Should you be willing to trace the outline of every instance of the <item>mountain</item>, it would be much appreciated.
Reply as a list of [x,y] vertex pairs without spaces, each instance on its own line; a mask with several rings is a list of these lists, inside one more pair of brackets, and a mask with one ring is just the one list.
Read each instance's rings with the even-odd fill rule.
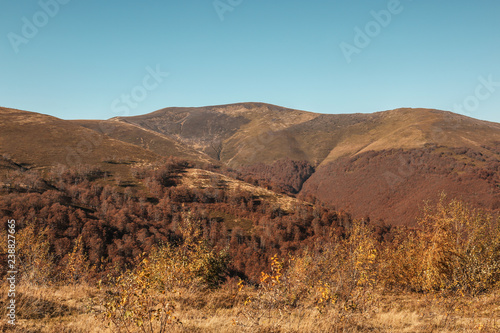
[[[313,113],[289,109],[261,103],[242,103],[236,104],[195,108],[167,108],[146,115],[130,117],[118,117],[113,119],[136,125],[176,139],[192,147],[209,155],[213,158],[221,161],[232,167],[236,167],[261,162],[271,163],[277,159],[288,157],[295,160],[308,158],[302,150],[296,148],[293,137],[275,134],[293,125],[302,123],[319,116]],[[274,147],[267,149],[266,144],[276,140]]]
[[452,147],[472,146],[479,147],[485,143],[500,141],[500,125],[463,116],[449,112],[425,109],[399,109],[369,114],[321,114],[290,109],[262,103],[240,103],[227,105],[192,108],[167,108],[144,115],[129,117],[118,117],[113,120],[135,125],[176,139],[198,150],[217,158],[231,166],[249,165],[261,162],[268,163],[287,157],[293,160],[306,160],[317,166],[331,162],[342,156],[350,156],[372,150],[376,151],[394,148],[418,148],[430,143]]
[[238,103],[226,105],[199,107],[170,107],[144,115],[129,117],[116,117],[109,120],[79,120],[69,121],[34,113],[4,108],[0,109],[0,153],[10,157],[3,165],[4,170],[20,164],[41,167],[63,163],[96,164],[113,172],[119,167],[125,175],[126,164],[151,163],[165,156],[175,156],[195,162],[230,167],[239,171],[242,179],[286,193],[318,200],[348,211],[356,217],[368,217],[396,224],[413,224],[425,200],[436,200],[442,192],[469,202],[475,206],[493,210],[500,210],[500,124],[475,119],[445,111],[405,108],[368,114],[322,114],[298,110],[262,103]]
[[[146,115],[114,118],[115,121],[131,124],[165,135],[259,179],[265,178],[271,182],[282,174],[285,167],[283,161],[307,161],[316,171],[300,178],[303,183],[292,186],[283,179],[294,177],[287,171],[278,187],[299,189],[302,196],[311,196],[351,212],[357,217],[367,216],[393,223],[411,224],[422,207],[424,200],[436,200],[441,192],[464,199],[479,207],[496,210],[500,208],[498,170],[500,134],[500,124],[475,119],[445,111],[405,108],[368,114],[322,114],[290,109],[262,103],[240,103],[227,105],[192,108],[167,108]],[[272,168],[275,163],[283,165]]]

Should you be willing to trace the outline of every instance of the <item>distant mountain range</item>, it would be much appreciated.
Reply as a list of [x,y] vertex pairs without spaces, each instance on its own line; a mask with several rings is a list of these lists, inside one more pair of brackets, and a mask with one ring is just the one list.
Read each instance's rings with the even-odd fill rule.
[[[322,114],[297,110],[261,103],[240,103],[236,104],[191,108],[167,108],[144,115],[129,117],[117,117],[107,120],[63,120],[50,116],[31,112],[0,108],[0,155],[5,156],[0,166],[0,174],[16,168],[35,168],[42,169],[59,164],[86,164],[97,165],[106,171],[128,178],[130,165],[153,162],[164,156],[175,156],[197,163],[206,163],[230,167],[256,179],[287,183],[288,178],[295,179],[290,191],[301,197],[310,197],[350,212],[356,217],[368,216],[372,219],[384,219],[387,223],[412,224],[425,200],[435,200],[443,190],[448,196],[460,198],[478,207],[493,210],[500,210],[500,124],[479,120],[445,111],[406,108],[368,114]],[[294,170],[301,176],[287,175]]]

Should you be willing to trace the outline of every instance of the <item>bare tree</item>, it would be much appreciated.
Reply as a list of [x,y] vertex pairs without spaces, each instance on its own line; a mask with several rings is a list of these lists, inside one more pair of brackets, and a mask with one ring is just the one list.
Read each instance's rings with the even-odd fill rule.
[[221,153],[223,148],[223,144],[221,139],[217,137],[216,137],[211,141],[210,145],[211,147],[214,151],[216,155],[216,158],[219,162],[221,159]]

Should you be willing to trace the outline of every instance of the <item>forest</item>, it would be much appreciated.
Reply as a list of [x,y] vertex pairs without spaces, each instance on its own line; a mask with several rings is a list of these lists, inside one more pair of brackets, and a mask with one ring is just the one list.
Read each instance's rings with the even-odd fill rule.
[[[270,203],[245,190],[228,188],[216,177],[210,180],[210,185],[205,188],[191,188],[179,183],[180,176],[189,165],[186,161],[170,159],[156,166],[136,167],[131,170],[137,184],[108,183],[106,174],[97,168],[90,166],[80,166],[71,169],[61,166],[53,169],[45,178],[34,172],[19,172],[10,176],[9,187],[0,198],[1,207],[0,218],[4,224],[13,217],[17,222],[18,228],[31,227],[36,235],[44,235],[50,246],[50,252],[57,266],[63,267],[77,240],[88,258],[89,264],[100,269],[96,273],[106,273],[115,266],[121,269],[129,267],[137,256],[158,244],[182,244],[183,240],[180,232],[186,220],[196,221],[197,227],[211,247],[218,249],[228,248],[232,261],[232,270],[234,274],[255,280],[274,254],[292,253],[302,246],[335,237],[341,237],[345,232],[345,227],[352,222],[348,214],[337,212],[330,207],[298,201],[292,211],[285,211],[277,204]],[[208,165],[207,169],[219,169]]]

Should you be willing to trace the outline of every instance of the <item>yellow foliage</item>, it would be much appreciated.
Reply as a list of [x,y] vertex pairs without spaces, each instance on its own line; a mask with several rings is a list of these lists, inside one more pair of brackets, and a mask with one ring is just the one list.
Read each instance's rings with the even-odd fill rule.
[[412,232],[402,231],[397,234],[392,246],[386,248],[382,260],[383,270],[380,275],[380,279],[390,285],[401,285],[417,291],[460,290],[475,293],[490,290],[498,286],[500,279],[500,220],[494,218],[490,215],[477,210],[470,209],[464,203],[454,200],[447,202],[444,194],[435,209],[427,208],[423,217],[419,222],[419,229]]
[[36,225],[36,220],[29,220],[24,228],[20,229],[16,234],[16,249],[18,261],[18,268],[22,282],[31,285],[45,285],[49,284],[53,281],[54,277],[55,266],[53,256],[50,251],[50,243],[48,242],[45,230],[37,230]]
[[74,284],[85,279],[91,273],[91,269],[88,260],[87,256],[84,251],[82,239],[81,236],[76,239],[72,252],[67,256],[67,261],[62,273],[62,278],[66,281]]
[[200,237],[201,233],[194,222],[188,216],[182,230],[184,242],[181,246],[175,247],[169,244],[153,247],[149,254],[144,253],[138,264],[133,270],[123,273],[116,278],[109,277],[109,282],[102,288],[106,292],[99,302],[104,310],[97,315],[107,323],[112,323],[117,330],[134,331],[132,327],[140,328],[142,332],[164,332],[167,326],[180,323],[174,315],[174,306],[168,295],[179,290],[197,290],[216,287],[222,280],[226,273],[229,257],[226,250],[216,251],[208,246]]

